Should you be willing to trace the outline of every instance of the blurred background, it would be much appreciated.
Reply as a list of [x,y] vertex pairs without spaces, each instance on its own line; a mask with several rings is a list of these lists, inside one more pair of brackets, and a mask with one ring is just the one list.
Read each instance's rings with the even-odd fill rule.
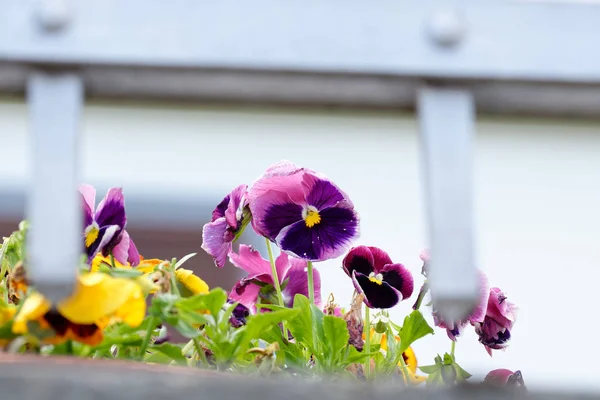
[[[215,205],[238,183],[251,183],[271,164],[284,158],[326,174],[350,195],[362,219],[360,244],[373,245],[386,249],[395,261],[406,264],[414,274],[417,288],[421,283],[419,253],[426,245],[418,147],[418,128],[414,114],[401,112],[283,107],[245,107],[183,103],[87,101],[83,117],[82,181],[96,186],[100,196],[108,187],[123,186],[129,220],[128,229],[144,257],[177,258],[196,251],[198,255],[187,263],[212,286],[221,286],[228,290],[241,275],[233,265],[218,270],[200,248],[202,225],[207,222]],[[493,368],[521,369],[529,388],[576,388],[580,390],[600,390],[600,381],[595,334],[600,327],[596,313],[600,269],[598,238],[600,194],[600,121],[589,120],[511,118],[482,116],[477,120],[475,176],[478,264],[488,275],[492,285],[500,287],[520,309],[511,344],[505,352],[496,352],[490,358],[470,330],[457,341],[457,361],[478,380]],[[9,235],[23,215],[29,177],[29,145],[26,104],[21,96],[0,98],[0,235]],[[339,304],[347,308],[353,289],[350,279],[342,272],[340,259],[317,264],[323,280],[323,298],[331,291]],[[414,347],[421,365],[431,364],[435,354],[449,351],[450,343],[442,329]],[[415,297],[393,309],[393,315],[400,319],[410,308]],[[264,250],[264,243],[247,230],[243,241]]]

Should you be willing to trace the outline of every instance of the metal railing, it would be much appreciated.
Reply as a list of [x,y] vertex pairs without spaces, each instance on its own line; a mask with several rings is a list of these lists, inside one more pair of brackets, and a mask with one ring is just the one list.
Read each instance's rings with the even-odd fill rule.
[[417,109],[421,129],[424,188],[426,193],[432,262],[430,274],[432,295],[439,310],[454,318],[467,312],[476,298],[471,166],[476,109],[481,112],[587,116],[600,113],[600,59],[597,48],[600,37],[600,6],[589,4],[556,4],[507,1],[445,0],[381,0],[376,2],[321,0],[188,1],[150,2],[143,0],[54,0],[28,1],[0,0],[0,92],[25,93],[30,109],[33,175],[28,211],[32,224],[30,253],[34,278],[41,290],[54,301],[69,294],[80,249],[79,207],[76,194],[78,125],[84,97],[111,97],[216,100],[280,103]]

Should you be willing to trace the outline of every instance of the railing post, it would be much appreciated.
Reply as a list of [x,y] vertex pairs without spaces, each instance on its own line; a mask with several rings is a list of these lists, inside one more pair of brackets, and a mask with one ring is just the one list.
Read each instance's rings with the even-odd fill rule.
[[431,262],[429,272],[431,292],[435,307],[445,320],[457,320],[464,317],[472,310],[477,298],[477,281],[474,257],[472,169],[474,120],[475,121],[473,96],[469,91],[462,89],[423,87],[418,94],[418,116],[419,120],[427,215]]
[[31,157],[33,167],[28,202],[27,216],[31,224],[28,242],[28,252],[32,282],[49,300],[56,302],[70,294],[72,290],[77,266],[82,252],[82,212],[77,190],[77,179],[79,149],[78,144],[79,123],[83,102],[83,87],[81,78],[72,72],[56,73],[34,72],[28,77],[27,90],[27,98],[29,109],[29,126],[32,150]]

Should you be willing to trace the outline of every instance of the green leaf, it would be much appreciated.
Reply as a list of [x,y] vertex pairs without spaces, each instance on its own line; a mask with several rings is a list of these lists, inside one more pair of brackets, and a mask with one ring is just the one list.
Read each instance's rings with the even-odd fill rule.
[[463,381],[469,379],[472,375],[466,371],[456,363],[453,364],[457,374],[457,381]]
[[426,382],[427,386],[437,385],[438,384],[443,383],[443,379],[441,371],[441,369],[439,369],[428,376]]
[[202,311],[208,311],[216,318],[219,314],[227,300],[227,294],[222,288],[215,288],[208,293],[195,295],[191,297],[180,299],[177,303],[178,305],[191,310]]
[[168,356],[171,360],[176,362],[178,364],[182,365],[186,365],[187,359],[182,353],[182,349],[178,346],[170,343],[161,343],[163,344],[149,346],[149,349],[157,351]]
[[429,374],[435,373],[435,372],[440,370],[441,366],[439,364],[436,364],[432,365],[418,367],[420,368],[418,369],[424,373]]
[[297,316],[289,321],[287,326],[297,342],[301,342],[306,347],[313,353],[319,353],[319,345],[323,340],[323,321],[324,313],[317,307],[311,304],[309,300],[304,295],[297,294],[294,299],[294,303],[293,309],[298,311]]
[[429,334],[433,334],[433,330],[426,321],[420,311],[415,310],[404,319],[403,326],[399,333],[400,339],[400,347],[399,352],[402,353],[413,343],[417,340]]
[[324,315],[323,318],[323,352],[330,360],[333,364],[333,360],[339,360],[343,355],[344,348],[348,345],[349,335],[346,322],[344,319],[334,316]]
[[289,320],[299,314],[300,311],[296,309],[287,309],[266,313],[257,314],[249,317],[244,330],[244,336],[246,336],[246,342],[259,337],[261,332],[285,320]]
[[199,336],[200,335],[200,331],[191,324],[183,319],[178,319],[175,325],[174,326],[180,334],[187,338],[194,338]]

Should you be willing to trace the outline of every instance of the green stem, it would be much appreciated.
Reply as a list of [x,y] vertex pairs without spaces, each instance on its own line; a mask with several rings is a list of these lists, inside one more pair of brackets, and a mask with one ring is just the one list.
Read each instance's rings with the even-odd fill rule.
[[70,355],[73,355],[74,353],[73,348],[73,344],[72,340],[67,340],[65,344],[66,349],[66,353]]
[[171,293],[174,294],[179,297],[181,296],[177,284],[177,280],[175,272],[175,267],[177,260],[176,258],[173,258],[170,265],[168,270],[170,275],[171,285]]
[[402,372],[404,376],[404,380],[407,386],[412,386],[412,384],[411,377],[406,364],[404,360],[404,356],[402,354],[400,357],[400,360]]
[[313,265],[311,261],[307,262],[308,281],[308,285],[309,299],[311,304],[315,304],[314,293],[314,288],[313,269]]
[[[365,334],[365,340],[364,351],[368,353],[370,352],[370,332],[371,328],[370,323],[370,308],[365,304],[365,322],[364,326]],[[365,364],[365,378],[369,379],[371,367],[371,359],[372,358],[368,357]]]
[[204,352],[198,340],[198,338],[192,338],[193,343],[196,351],[203,364],[205,364],[208,368],[208,361]]
[[451,344],[451,355],[453,359],[454,357],[455,351],[456,341],[453,340]]
[[[267,248],[271,269],[272,277],[276,291],[277,295],[278,302],[280,307],[285,307],[284,303],[280,284],[278,274],[276,268],[275,260],[272,249],[270,240],[265,237]],[[282,326],[283,338],[286,343],[289,336],[284,322],[281,322]]]
[[141,345],[140,350],[138,356],[139,360],[143,360],[143,358],[145,354],[151,338],[153,332],[156,327],[157,323],[157,321],[156,317],[151,317],[149,321],[149,322],[146,334]]
[[110,256],[111,265],[113,269],[116,268],[115,259],[112,253],[111,251]]

